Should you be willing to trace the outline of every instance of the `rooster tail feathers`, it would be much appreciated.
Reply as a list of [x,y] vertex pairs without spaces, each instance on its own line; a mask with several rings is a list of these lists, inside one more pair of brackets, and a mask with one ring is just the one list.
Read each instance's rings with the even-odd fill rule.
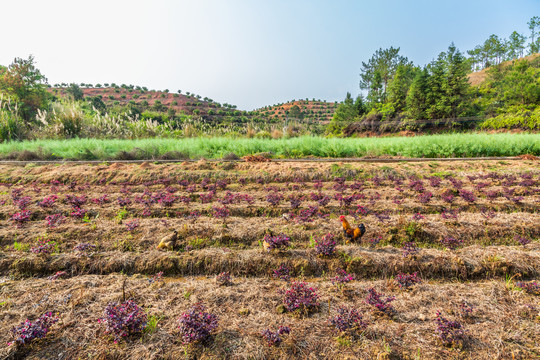
[[365,233],[366,232],[366,228],[364,224],[360,224],[359,228],[361,233],[360,232],[360,236],[363,236]]

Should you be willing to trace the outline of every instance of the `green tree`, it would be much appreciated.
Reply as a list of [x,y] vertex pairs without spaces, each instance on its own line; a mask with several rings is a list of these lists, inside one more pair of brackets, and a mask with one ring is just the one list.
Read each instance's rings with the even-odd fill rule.
[[411,85],[406,99],[407,109],[407,115],[411,118],[416,120],[425,119],[427,116],[426,112],[427,110],[428,104],[427,100],[428,96],[430,79],[430,75],[426,66],[423,69],[417,72],[415,77]]
[[367,62],[368,63],[362,62],[360,78],[360,88],[376,94],[368,94],[368,99],[376,101],[385,101],[387,87],[394,74],[399,64],[403,65],[409,63],[408,59],[406,57],[399,55],[400,48],[395,48],[391,47],[388,49],[379,48]]
[[407,94],[415,76],[417,70],[415,68],[412,64],[400,64],[397,68],[395,74],[390,83],[388,87],[388,103],[392,104],[393,107],[397,113],[402,112],[407,106],[406,102]]
[[84,98],[84,94],[81,88],[75,83],[71,83],[66,89],[67,94],[69,95],[76,101],[82,100]]
[[430,75],[428,79],[428,90],[426,96],[426,105],[427,103],[426,113],[427,117],[434,119],[439,118],[444,118],[448,112],[448,110],[444,101],[445,93],[445,87],[444,83],[446,80],[446,54],[443,52],[439,54],[437,59],[428,64],[428,68]]
[[523,52],[525,48],[525,44],[526,38],[525,36],[520,34],[516,31],[514,31],[509,38],[507,50],[507,60],[516,59],[523,56]]
[[328,125],[326,129],[326,134],[336,135],[340,135],[345,127],[354,121],[358,120],[359,115],[365,114],[367,109],[366,108],[364,100],[361,95],[356,98],[356,101],[354,100],[349,92],[347,92],[345,100],[339,104],[334,113],[332,119]]
[[4,93],[18,103],[21,114],[25,120],[29,120],[33,118],[38,109],[45,107],[47,100],[49,96],[46,90],[46,84],[47,80],[35,66],[33,56],[29,56],[29,59],[15,58],[12,64],[7,67],[0,67],[0,93]]
[[295,105],[292,106],[289,111],[289,118],[296,119],[300,119],[300,120],[304,118],[304,115],[299,106],[295,104]]
[[454,43],[451,43],[446,54],[446,60],[448,68],[447,71],[446,81],[443,82],[445,91],[445,102],[449,110],[448,115],[453,118],[456,118],[460,116],[466,111],[467,105],[467,95],[470,84],[469,84],[467,75],[468,69],[465,58],[461,52],[455,47]]
[[540,37],[537,37],[538,33],[540,29],[540,17],[536,16],[535,16],[533,17],[532,17],[528,23],[527,23],[531,32],[531,36],[530,37],[531,41],[529,47],[530,45],[530,51],[529,49],[530,54],[536,53],[540,51]]

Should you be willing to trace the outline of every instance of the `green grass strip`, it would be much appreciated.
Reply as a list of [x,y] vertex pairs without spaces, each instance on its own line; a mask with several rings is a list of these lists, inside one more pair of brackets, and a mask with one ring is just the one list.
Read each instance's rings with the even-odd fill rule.
[[28,151],[41,154],[45,158],[59,157],[64,159],[83,160],[98,160],[117,159],[122,156],[121,152],[127,152],[139,159],[155,159],[165,154],[174,152],[181,153],[190,158],[220,158],[229,153],[235,153],[238,157],[264,152],[272,153],[276,158],[294,158],[311,157],[330,158],[376,156],[388,155],[393,156],[432,158],[464,157],[513,156],[524,154],[540,155],[540,134],[498,134],[470,133],[466,134],[432,135],[409,137],[362,138],[329,138],[308,136],[283,139],[259,139],[215,137],[187,138],[178,139],[166,138],[126,140],[88,139],[54,140],[42,140],[0,143],[0,157],[5,158],[10,154]]

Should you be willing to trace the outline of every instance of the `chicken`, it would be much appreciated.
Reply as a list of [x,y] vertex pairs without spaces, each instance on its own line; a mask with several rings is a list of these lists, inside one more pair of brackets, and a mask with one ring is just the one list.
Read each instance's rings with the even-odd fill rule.
[[339,218],[341,222],[342,222],[344,234],[347,238],[352,239],[353,242],[357,241],[355,240],[360,240],[363,235],[365,234],[366,230],[364,224],[360,224],[360,226],[353,229],[348,222],[343,214],[340,218]]
[[157,249],[173,250],[176,245],[177,237],[178,239],[178,234],[176,230],[174,230],[173,233],[166,236],[161,239],[159,245],[158,243]]

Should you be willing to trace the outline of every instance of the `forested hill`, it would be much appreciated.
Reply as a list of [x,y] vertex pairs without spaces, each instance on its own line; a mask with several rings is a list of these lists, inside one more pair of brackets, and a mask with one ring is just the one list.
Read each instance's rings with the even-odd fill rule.
[[327,135],[350,136],[363,132],[374,133],[396,132],[404,130],[423,132],[474,128],[499,129],[519,129],[529,131],[540,131],[540,36],[540,17],[533,17],[528,24],[532,34],[528,38],[514,31],[506,40],[493,34],[482,44],[467,52],[468,57],[452,43],[432,61],[424,66],[416,65],[400,52],[400,47],[377,50],[367,62],[362,62],[359,85],[362,94],[355,98],[348,93],[345,99],[338,107],[326,131]]

